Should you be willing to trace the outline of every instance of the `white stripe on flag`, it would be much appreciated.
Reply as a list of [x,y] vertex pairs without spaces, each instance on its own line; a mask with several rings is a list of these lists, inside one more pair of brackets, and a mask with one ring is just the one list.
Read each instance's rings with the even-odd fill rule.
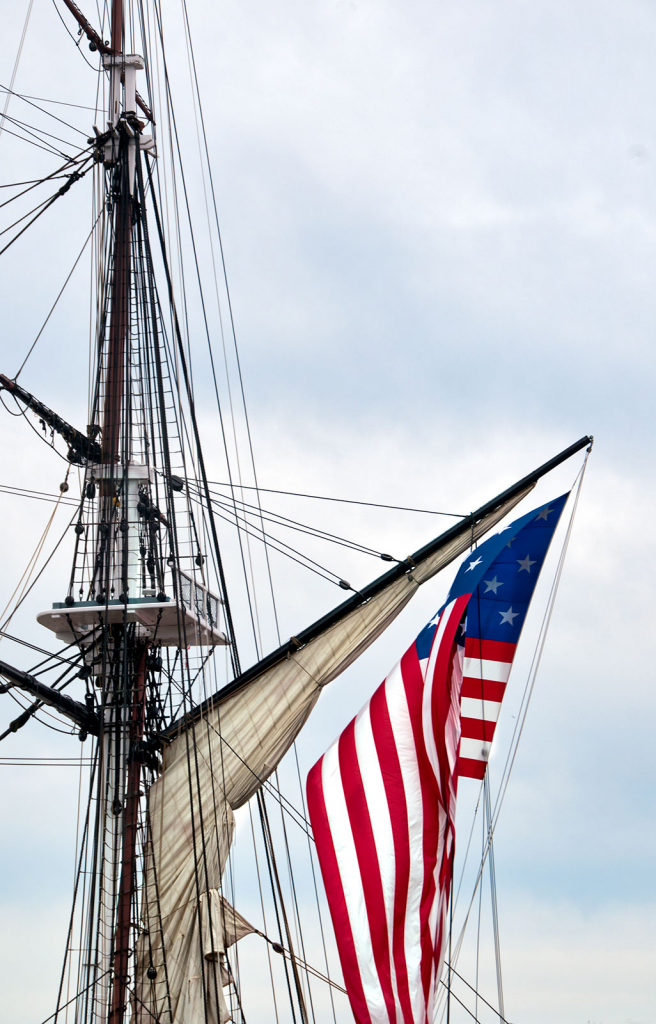
[[373,1024],[390,1024],[382,990],[376,969],[360,872],[344,793],[339,764],[337,741],[324,754],[322,766],[322,785],[330,831],[332,837],[352,933],[357,939],[355,948],[364,994]]
[[416,1021],[422,1020],[425,1010],[423,989],[421,981],[421,959],[420,904],[424,878],[423,835],[423,812],[422,793],[415,742],[400,664],[397,664],[385,681],[385,695],[388,707],[389,716],[402,775],[408,819],[408,834],[410,853],[410,866],[404,928],[405,960],[410,994]]
[[461,716],[467,718],[479,719],[488,722],[497,722],[501,707],[501,702],[485,700],[469,697],[461,697]]
[[494,681],[503,682],[507,682],[510,674],[512,663],[482,659],[478,658],[464,657],[463,674],[464,677]]
[[390,956],[390,973],[395,1000],[398,1024],[401,1024],[402,1018],[393,959],[393,930],[394,898],[396,883],[396,862],[392,829],[388,802],[373,734],[371,719],[371,703],[369,702],[358,715],[355,722],[354,735],[357,758],[374,838],[384,898]]
[[491,745],[491,741],[462,737],[460,747],[460,757],[470,758],[470,759],[488,761]]

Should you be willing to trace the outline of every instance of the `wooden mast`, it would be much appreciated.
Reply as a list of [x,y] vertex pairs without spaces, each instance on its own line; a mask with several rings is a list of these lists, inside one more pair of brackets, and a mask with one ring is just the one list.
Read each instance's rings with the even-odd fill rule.
[[[114,208],[114,246],[112,266],[111,309],[106,367],[102,438],[104,470],[102,506],[107,523],[116,527],[117,482],[128,474],[131,455],[130,437],[123,437],[130,414],[123,415],[124,397],[130,395],[126,350],[130,319],[134,174],[134,151],[139,142],[137,124],[128,126],[126,120],[134,111],[136,60],[124,54],[124,19],[123,0],[112,0],[111,53],[105,55],[105,66],[110,68],[110,94],[109,127],[116,137],[118,162],[112,197]],[[112,972],[108,1005],[108,1024],[123,1024],[127,1009],[133,911],[136,880],[137,842],[142,764],[138,752],[143,737],[147,688],[146,682],[147,642],[137,641],[129,651],[126,637],[115,636],[115,643],[123,649],[118,671],[106,679],[107,691],[112,678],[114,685],[104,700],[114,702],[115,720],[109,727],[108,741],[122,760],[127,760],[120,836],[115,846],[112,873],[119,878],[111,950]],[[108,565],[107,587],[117,574],[118,566]],[[128,494],[121,494],[122,503],[127,507]],[[123,579],[121,589],[127,591],[127,581]],[[122,112],[120,102],[121,84],[123,88]],[[111,545],[110,561],[116,554]]]
[[114,939],[114,968],[109,1017],[110,1024],[122,1024],[126,1013],[131,945],[132,910],[136,881],[137,839],[139,820],[140,789],[142,764],[137,752],[144,735],[145,711],[147,694],[146,677],[147,644],[143,643],[138,646],[136,672],[131,694],[128,767],[123,824],[121,868]]

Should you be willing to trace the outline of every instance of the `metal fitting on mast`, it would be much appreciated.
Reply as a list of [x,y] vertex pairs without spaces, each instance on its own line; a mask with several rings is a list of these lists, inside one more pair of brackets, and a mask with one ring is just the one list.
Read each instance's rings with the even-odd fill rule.
[[[144,61],[142,57],[136,54],[105,54],[103,58],[103,67],[110,72],[110,94],[108,114],[109,125],[115,127],[121,116],[136,115],[136,71],[144,69]],[[123,83],[123,102],[121,106],[121,83]]]
[[[103,58],[103,67],[110,73],[110,91],[108,118],[108,128],[111,134],[104,148],[104,162],[112,164],[117,160],[119,143],[118,128],[121,122],[128,137],[128,174],[130,195],[134,195],[136,156],[136,146],[141,144],[140,136],[143,123],[138,121],[136,113],[137,105],[136,74],[138,70],[143,70],[145,65],[142,56],[135,54],[106,54]],[[121,83],[122,85],[122,105],[121,102]]]

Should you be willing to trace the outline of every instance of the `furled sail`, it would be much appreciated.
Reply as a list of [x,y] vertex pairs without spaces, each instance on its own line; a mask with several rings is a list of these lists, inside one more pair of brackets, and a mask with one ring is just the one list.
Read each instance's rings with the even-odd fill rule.
[[207,1019],[224,1022],[230,1019],[222,988],[230,981],[224,951],[240,938],[256,930],[218,893],[234,830],[233,812],[216,782],[216,765],[197,756],[192,742],[173,744],[167,759],[167,769],[149,790],[142,925],[138,951],[135,996],[136,1020],[170,1020],[192,1024],[205,1024]]

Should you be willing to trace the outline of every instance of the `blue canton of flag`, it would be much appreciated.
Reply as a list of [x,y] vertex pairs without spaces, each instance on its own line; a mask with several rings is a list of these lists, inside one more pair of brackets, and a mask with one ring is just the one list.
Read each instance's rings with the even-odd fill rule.
[[[489,555],[484,544],[474,553],[483,560],[471,572],[476,572],[477,584],[469,600],[464,627],[461,700],[461,736],[458,767],[458,775],[479,778],[484,776],[497,721],[519,638],[542,566],[568,495],[563,495],[514,523],[497,537],[491,539]],[[467,565],[463,574],[455,578],[454,587],[471,586],[466,580],[471,565]]]
[[518,641],[541,569],[568,495],[564,495],[528,513],[484,542],[463,560],[445,603],[436,616],[417,637],[416,648],[420,661],[429,657],[439,621],[447,610],[457,607],[463,597],[468,603],[456,632],[457,663],[462,666],[461,715],[461,734],[458,775],[483,778],[502,701]]

